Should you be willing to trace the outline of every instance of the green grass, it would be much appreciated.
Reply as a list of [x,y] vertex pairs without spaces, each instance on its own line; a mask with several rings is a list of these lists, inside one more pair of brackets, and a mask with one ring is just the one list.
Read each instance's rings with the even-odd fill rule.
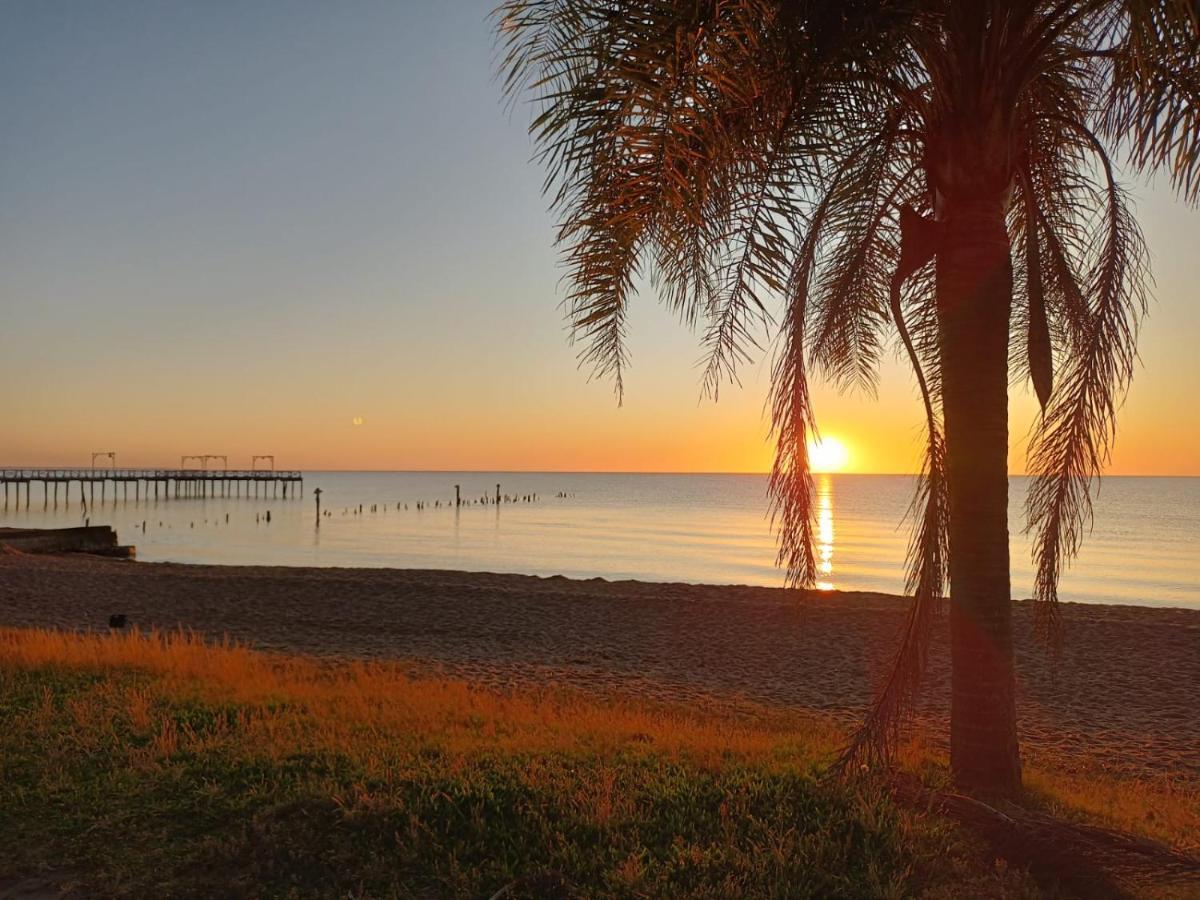
[[[558,715],[578,722],[582,707],[529,706],[544,722],[532,738],[497,740],[486,703],[475,713],[441,710],[478,739],[453,738],[430,717],[444,699],[426,700],[420,717],[370,719],[348,704],[342,720],[302,688],[290,699],[278,683],[258,699],[185,676],[130,666],[13,663],[0,657],[0,882],[47,874],[87,896],[188,897],[487,897],[509,884],[506,896],[773,897],[1031,896],[1036,892],[1026,876],[1000,868],[944,821],[898,809],[882,796],[819,779],[820,765],[805,745],[771,740],[756,750],[671,745],[664,731],[613,742],[576,725],[553,737]],[[438,685],[410,679],[405,690],[425,699]],[[613,712],[614,731],[631,712]]]

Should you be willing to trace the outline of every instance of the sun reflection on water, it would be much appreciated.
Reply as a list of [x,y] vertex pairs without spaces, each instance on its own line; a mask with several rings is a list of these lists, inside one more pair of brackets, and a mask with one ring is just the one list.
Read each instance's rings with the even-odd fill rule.
[[816,484],[818,506],[817,537],[817,569],[819,576],[826,576],[822,580],[818,580],[815,585],[817,589],[827,591],[836,589],[831,577],[833,572],[834,534],[832,495],[832,477],[827,474],[819,477]]

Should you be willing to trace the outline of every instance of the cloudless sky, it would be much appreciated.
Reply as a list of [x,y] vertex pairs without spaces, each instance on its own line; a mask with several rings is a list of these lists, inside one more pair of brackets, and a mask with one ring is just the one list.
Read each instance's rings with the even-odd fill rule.
[[[609,386],[578,370],[561,321],[559,268],[526,128],[529,110],[504,111],[494,79],[489,2],[97,2],[8,0],[0,15],[0,464],[87,465],[92,450],[115,450],[122,465],[171,465],[184,453],[224,453],[239,467],[254,453],[275,453],[280,466],[305,468],[763,471],[771,461],[764,410],[769,367],[751,365],[716,404],[699,399],[698,342],[644,291],[630,319],[632,356],[625,405],[618,409]],[[1142,332],[1142,364],[1123,414],[1112,472],[1200,475],[1200,214],[1175,202],[1168,191],[1133,185],[1155,262],[1158,297]],[[825,431],[847,443],[856,471],[911,471],[919,460],[921,419],[909,373],[889,356],[877,400],[818,389],[814,400]],[[1024,436],[1036,408],[1026,386],[1013,388],[1013,472],[1022,470]]]

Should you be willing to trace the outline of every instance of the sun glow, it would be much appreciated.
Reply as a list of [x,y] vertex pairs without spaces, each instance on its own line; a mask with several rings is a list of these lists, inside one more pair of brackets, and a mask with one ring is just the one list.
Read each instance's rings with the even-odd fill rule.
[[843,471],[848,463],[850,454],[844,443],[832,435],[820,438],[819,442],[809,441],[808,448],[810,467],[813,472],[822,473],[833,473]]

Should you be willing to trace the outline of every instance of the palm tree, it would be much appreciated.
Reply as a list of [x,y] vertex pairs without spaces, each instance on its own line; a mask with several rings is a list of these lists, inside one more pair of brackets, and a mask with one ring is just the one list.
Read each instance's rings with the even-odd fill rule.
[[894,665],[846,759],[889,754],[919,681],[932,624],[949,584],[952,670],[951,767],[959,785],[1007,795],[1019,791],[1007,512],[1008,384],[1027,376],[1041,404],[1029,452],[1028,522],[1035,535],[1037,621],[1047,636],[1057,633],[1056,583],[1091,520],[1090,493],[1108,456],[1119,403],[1131,376],[1148,279],[1144,241],[1113,168],[1117,157],[1136,175],[1165,170],[1179,193],[1194,203],[1200,194],[1200,24],[1189,0],[511,0],[496,12],[504,88],[510,100],[531,93],[537,110],[532,125],[568,268],[567,315],[586,365],[624,385],[626,310],[640,277],[648,276],[667,305],[703,333],[705,391],[715,393],[772,333],[778,337],[771,401],[776,454],[769,491],[789,585],[813,582],[813,497],[806,445],[815,428],[808,387],[810,371],[846,389],[875,387],[880,359],[893,335],[916,373],[928,434],[906,585],[914,598]]

